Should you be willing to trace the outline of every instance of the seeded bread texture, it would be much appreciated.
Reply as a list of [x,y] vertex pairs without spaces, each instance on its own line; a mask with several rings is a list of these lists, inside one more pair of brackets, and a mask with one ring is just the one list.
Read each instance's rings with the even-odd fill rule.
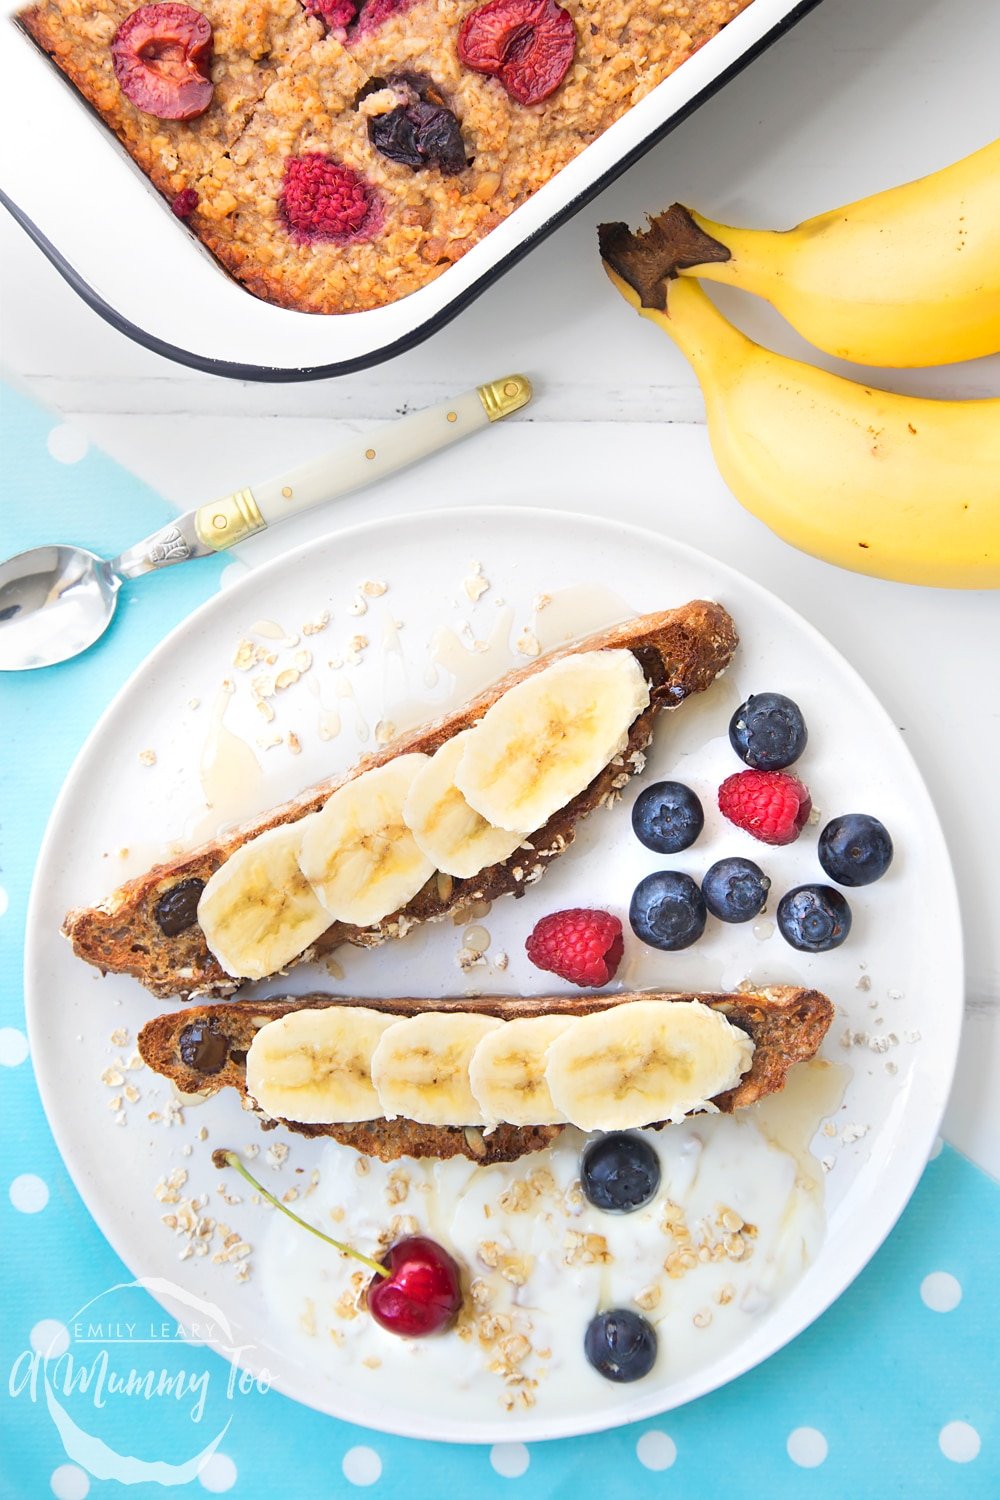
[[[371,309],[412,293],[442,273],[752,2],[735,0],[559,0],[576,25],[576,55],[563,81],[548,98],[527,107],[512,100],[498,80],[461,63],[457,48],[461,23],[483,0],[417,0],[366,24],[364,17],[339,40],[292,0],[197,0],[213,27],[215,97],[207,113],[188,122],[161,121],[136,109],[119,90],[111,65],[110,40],[134,6],[130,0],[44,0],[21,13],[20,21],[104,119],[158,189],[171,199],[187,188],[199,195],[187,224],[242,286],[263,300],[303,311],[337,313]],[[470,165],[453,177],[392,162],[371,148],[357,96],[368,80],[408,71],[431,77],[461,125]],[[295,243],[280,209],[285,160],[315,151],[360,171],[377,199],[379,211],[356,240]]]
[[366,929],[335,922],[296,963],[327,953],[345,943],[372,948],[422,922],[440,920],[507,893],[521,895],[572,842],[579,820],[594,809],[614,802],[629,779],[645,766],[645,750],[660,712],[680,706],[690,694],[705,690],[730,661],[738,641],[734,623],[720,604],[696,600],[679,609],[639,616],[513,670],[470,703],[430,725],[412,731],[359,761],[352,769],[303,792],[301,797],[227,833],[223,841],[209,843],[126,883],[96,907],[70,910],[62,927],[78,956],[107,972],[132,974],[156,997],[222,997],[234,992],[242,982],[226,974],[208,949],[197,923],[171,938],[164,935],[155,918],[155,906],[163,894],[187,879],[206,882],[230,854],[263,830],[296,820],[320,808],[339,785],[400,755],[416,751],[431,753],[448,739],[475,723],[506,690],[562,657],[593,649],[632,649],[650,684],[650,705],[633,723],[625,750],[582,792],[508,859],[466,880],[435,874],[405,907]]
[[[751,1037],[755,1045],[752,1066],[736,1086],[710,1101],[723,1113],[731,1113],[783,1088],[790,1067],[815,1055],[833,1019],[833,1005],[827,997],[812,989],[778,986],[742,993],[718,994],[705,993],[625,992],[611,995],[518,997],[485,996],[474,999],[361,998],[323,995],[194,1006],[151,1019],[139,1032],[138,1050],[148,1066],[169,1079],[183,1092],[214,1093],[228,1087],[237,1088],[250,1110],[255,1107],[246,1090],[245,1059],[253,1038],[263,1025],[293,1011],[338,1006],[366,1006],[404,1017],[424,1012],[473,1012],[509,1020],[546,1014],[581,1016],[636,1000],[698,1001],[716,1010]],[[260,1116],[265,1129],[279,1124],[300,1135],[328,1137],[387,1162],[403,1156],[448,1158],[461,1155],[484,1165],[513,1160],[551,1144],[564,1128],[558,1125],[527,1127],[501,1125],[492,1130],[422,1125],[399,1118],[340,1125],[306,1125]],[[192,1024],[208,1027],[226,1043],[225,1059],[219,1070],[209,1075],[186,1066],[180,1054],[180,1037]]]

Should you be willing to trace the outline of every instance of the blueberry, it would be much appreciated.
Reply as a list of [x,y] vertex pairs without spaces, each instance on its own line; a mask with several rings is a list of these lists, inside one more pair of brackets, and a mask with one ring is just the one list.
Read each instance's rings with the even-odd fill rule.
[[660,1183],[660,1166],[658,1157],[651,1145],[639,1136],[613,1132],[593,1142],[584,1151],[581,1169],[581,1182],[584,1194],[590,1203],[605,1212],[626,1213],[639,1209],[654,1197]]
[[825,952],[840,946],[849,934],[852,922],[852,914],[846,898],[832,887],[821,885],[804,885],[789,891],[779,902],[776,915],[778,928],[787,942],[796,949],[806,952]]
[[748,766],[762,770],[779,770],[791,764],[800,757],[807,743],[808,733],[801,711],[791,699],[779,693],[763,693],[750,696],[734,713],[729,726],[729,739],[736,753]]
[[629,918],[633,931],[643,942],[662,950],[673,951],[689,947],[703,935],[707,917],[706,905],[699,887],[688,875],[677,872],[659,871],[646,876],[636,887],[630,905]]
[[746,922],[759,914],[765,905],[770,881],[757,864],[744,857],[730,857],[718,861],[709,868],[702,880],[702,894],[709,912],[721,920],[730,923]]
[[852,887],[867,885],[881,878],[893,860],[893,845],[889,833],[879,820],[867,814],[848,814],[832,819],[821,832],[818,845],[819,861],[825,873],[841,885]]
[[696,841],[704,826],[704,814],[701,802],[695,793],[684,784],[673,781],[665,781],[648,786],[639,796],[632,808],[632,827],[639,841],[647,848],[659,853],[676,853],[688,848]]
[[628,1309],[613,1309],[597,1314],[588,1325],[584,1340],[584,1350],[588,1362],[605,1378],[617,1383],[633,1382],[646,1376],[654,1365],[657,1354],[657,1335],[650,1323],[639,1314]]

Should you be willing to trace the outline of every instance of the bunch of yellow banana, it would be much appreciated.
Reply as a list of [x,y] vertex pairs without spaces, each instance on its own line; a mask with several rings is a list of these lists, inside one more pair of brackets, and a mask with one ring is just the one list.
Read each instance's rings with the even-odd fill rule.
[[872,362],[919,364],[1000,350],[1000,197],[994,184],[1000,167],[1000,141],[942,173],[812,221],[785,235],[724,229],[676,205],[635,235],[623,223],[600,226],[601,252],[613,283],[633,307],[669,334],[692,362],[705,396],[710,440],[720,471],[736,497],[783,539],[806,552],[852,570],[906,582],[957,588],[1000,587],[1000,400],[939,400],[897,395],[862,385],[767,350],[746,337],[721,314],[691,275],[730,282],[767,296],[805,335],[830,352]]
[[864,364],[897,367],[930,366],[1000,352],[1000,139],[939,172],[817,216],[788,231],[752,230],[721,225],[676,203],[657,219],[657,249],[665,276],[690,275],[742,288],[766,299],[813,345],[835,356]]

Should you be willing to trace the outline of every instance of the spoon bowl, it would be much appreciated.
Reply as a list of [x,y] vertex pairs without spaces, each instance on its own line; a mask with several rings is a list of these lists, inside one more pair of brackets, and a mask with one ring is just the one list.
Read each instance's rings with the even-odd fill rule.
[[86,549],[69,546],[49,545],[25,551],[0,564],[0,670],[24,670],[58,664],[89,648],[105,631],[115,611],[120,582],[107,563]]
[[531,382],[522,375],[510,375],[430,408],[411,413],[306,463],[253,489],[245,488],[183,514],[107,562],[84,548],[54,545],[33,548],[0,563],[0,671],[28,670],[62,663],[88,649],[101,637],[113,617],[121,583],[187,560],[219,553],[275,523],[354,491],[450,445],[523,407],[532,397]]

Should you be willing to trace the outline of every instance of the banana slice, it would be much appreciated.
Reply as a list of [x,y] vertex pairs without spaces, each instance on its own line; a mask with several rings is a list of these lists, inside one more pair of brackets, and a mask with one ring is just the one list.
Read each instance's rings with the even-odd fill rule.
[[663,1121],[677,1122],[738,1082],[751,1065],[755,1044],[717,1012],[699,1002],[635,1001],[580,1018],[550,1045],[545,1075],[554,1105],[571,1123],[585,1130],[629,1129]]
[[409,753],[364,773],[340,787],[312,819],[302,844],[299,866],[331,918],[361,927],[370,926],[407,904],[434,872],[435,866],[420,849],[403,820],[403,804],[416,775],[428,762],[429,756]]
[[576,1023],[577,1018],[557,1015],[517,1018],[487,1033],[477,1045],[469,1066],[470,1087],[485,1119],[490,1123],[505,1122],[518,1126],[566,1123],[567,1117],[553,1103],[545,1076],[549,1044]]
[[294,1011],[265,1025],[255,1036],[247,1053],[246,1076],[249,1093],[268,1115],[297,1122],[327,1124],[362,1121],[380,1118],[383,1111],[371,1079],[371,1057],[381,1036],[397,1020],[393,1015],[362,1007],[332,1005],[323,1009]]
[[469,1064],[473,1053],[485,1034],[505,1024],[492,1017],[460,1012],[426,1012],[393,1024],[383,1033],[372,1058],[371,1073],[382,1111],[387,1118],[403,1117],[422,1124],[461,1126],[487,1123],[469,1085]]
[[473,730],[466,730],[446,741],[419,772],[412,783],[403,808],[404,818],[420,848],[439,870],[459,878],[471,878],[488,866],[503,861],[516,850],[527,835],[495,828],[470,806],[455,783],[455,772]]
[[209,948],[229,976],[258,980],[276,973],[304,951],[331,923],[328,915],[298,866],[302,840],[315,815],[266,831],[234,851],[208,881],[198,903],[198,920]]
[[625,746],[631,724],[649,704],[648,684],[636,659],[628,650],[599,650],[565,657],[506,691],[469,733],[454,779],[470,806],[496,828],[532,833],[579,794]]

